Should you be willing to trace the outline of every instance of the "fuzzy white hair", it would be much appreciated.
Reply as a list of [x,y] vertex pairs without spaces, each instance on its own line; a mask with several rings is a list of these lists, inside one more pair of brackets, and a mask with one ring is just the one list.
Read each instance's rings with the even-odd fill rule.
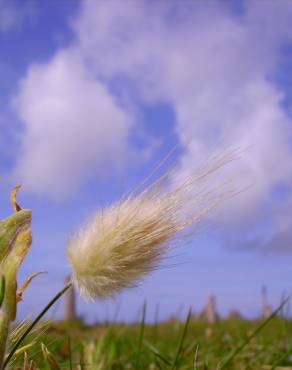
[[187,227],[198,223],[203,215],[215,206],[224,198],[228,197],[232,194],[226,190],[222,191],[222,187],[206,186],[209,177],[224,165],[234,159],[234,153],[229,153],[218,158],[205,165],[201,170],[181,181],[175,181],[175,185],[170,189],[165,188],[165,180],[170,176],[169,172],[163,176],[147,189],[137,194],[132,194],[107,208],[99,210],[94,217],[70,239],[67,248],[68,258],[73,270],[73,281],[83,296],[89,298],[106,298],[124,289],[136,286],[143,276],[159,266],[161,259],[170,248],[176,245],[176,241],[181,238]]

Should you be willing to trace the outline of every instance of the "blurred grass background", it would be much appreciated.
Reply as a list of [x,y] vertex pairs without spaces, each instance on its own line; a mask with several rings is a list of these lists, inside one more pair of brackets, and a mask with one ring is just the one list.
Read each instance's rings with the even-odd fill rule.
[[[28,359],[34,361],[37,369],[76,369],[80,370],[99,369],[265,369],[292,369],[292,320],[281,317],[275,317],[243,347],[229,363],[225,362],[264,321],[262,320],[222,319],[210,324],[189,315],[184,322],[174,318],[164,322],[149,324],[144,324],[146,309],[140,324],[112,323],[103,323],[87,326],[82,320],[51,322],[44,333],[38,335],[34,333],[35,342],[27,351]],[[22,353],[14,360],[13,369],[24,369]],[[43,342],[48,354],[44,356],[41,346]],[[28,343],[32,338],[26,338]]]

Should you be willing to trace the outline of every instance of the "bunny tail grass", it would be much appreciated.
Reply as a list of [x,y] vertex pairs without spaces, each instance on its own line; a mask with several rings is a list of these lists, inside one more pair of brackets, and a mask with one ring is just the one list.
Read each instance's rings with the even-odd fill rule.
[[[230,197],[232,192],[228,191],[223,187],[214,186],[210,183],[212,175],[218,171],[222,166],[235,159],[235,153],[230,153],[214,159],[208,163],[200,170],[181,181],[174,181],[174,185],[170,188],[166,186],[173,174],[170,170],[147,189],[137,194],[132,194],[107,208],[98,211],[93,218],[70,239],[67,246],[67,253],[73,272],[73,281],[83,296],[90,299],[105,298],[114,294],[124,289],[136,286],[145,275],[158,267],[161,260],[167,251],[175,246],[189,226],[194,226],[200,221],[202,217],[224,199]],[[185,232],[185,236],[190,234]]]

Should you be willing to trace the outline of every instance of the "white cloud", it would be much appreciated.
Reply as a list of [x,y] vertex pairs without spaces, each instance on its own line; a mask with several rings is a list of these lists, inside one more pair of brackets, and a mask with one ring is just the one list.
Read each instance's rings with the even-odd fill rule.
[[247,1],[243,3],[245,11],[235,13],[230,7],[232,3],[219,1],[205,2],[165,2],[101,0],[97,1],[84,1],[80,14],[74,24],[77,39],[70,49],[61,51],[45,65],[32,66],[21,86],[17,100],[17,109],[27,128],[22,142],[23,153],[18,162],[16,173],[23,178],[31,190],[57,195],[64,194],[69,184],[77,184],[114,148],[118,154],[117,159],[124,156],[131,124],[132,115],[119,107],[105,86],[112,84],[129,97],[137,96],[148,103],[168,103],[175,112],[177,138],[185,149],[181,164],[182,174],[191,171],[198,160],[207,157],[223,143],[227,146],[249,146],[242,160],[236,163],[233,171],[239,184],[253,183],[252,188],[222,210],[221,218],[233,222],[234,228],[241,227],[251,231],[246,234],[252,236],[258,224],[267,220],[273,221],[273,232],[275,236],[281,229],[279,217],[274,217],[275,209],[280,214],[286,211],[274,198],[275,188],[284,184],[288,190],[288,198],[292,197],[291,188],[292,170],[290,162],[292,121],[283,105],[285,87],[276,85],[272,77],[282,57],[281,47],[291,41],[292,6],[290,1]]
[[26,189],[37,193],[50,195],[56,198],[71,196],[88,177],[100,175],[106,170],[105,163],[119,166],[125,156],[131,121],[126,111],[119,107],[105,87],[92,77],[74,49],[68,49],[58,53],[46,64],[31,66],[26,76],[20,83],[18,94],[15,99],[14,104],[20,118],[26,126],[21,139],[21,149],[15,170],[15,176],[23,182]]
[[[291,186],[292,170],[289,160],[292,154],[291,145],[292,122],[283,106],[285,90],[276,85],[271,78],[281,57],[281,47],[291,40],[292,4],[288,1],[277,2],[271,1],[260,2],[248,1],[244,3],[245,11],[241,14],[235,14],[229,7],[230,3],[214,2],[183,2],[150,2],[87,1],[82,13],[74,25],[79,38],[79,47],[91,62],[96,73],[110,81],[121,75],[131,80],[141,97],[148,102],[168,102],[176,113],[176,131],[179,140],[185,149],[181,171],[185,173],[192,170],[196,161],[206,157],[223,142],[225,146],[249,146],[241,161],[237,163],[233,171],[239,185],[253,183],[252,188],[228,204],[221,216],[237,226],[252,230],[256,221],[269,217],[273,219],[273,193],[278,185]],[[279,227],[275,219],[274,228]]]

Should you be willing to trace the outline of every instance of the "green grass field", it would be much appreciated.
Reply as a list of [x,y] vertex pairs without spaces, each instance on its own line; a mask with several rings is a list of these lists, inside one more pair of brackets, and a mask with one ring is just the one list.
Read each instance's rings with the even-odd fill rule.
[[[264,321],[230,320],[223,320],[210,324],[188,317],[185,322],[174,319],[156,324],[144,324],[143,319],[140,324],[99,324],[88,327],[81,322],[57,322],[51,323],[45,332],[38,336],[34,335],[36,343],[28,349],[28,355],[37,365],[37,369],[155,369],[292,369],[292,321],[276,317],[266,323],[265,328],[260,328]],[[23,353],[14,362],[13,368],[23,369]],[[48,349],[45,362],[41,346],[42,341]]]

